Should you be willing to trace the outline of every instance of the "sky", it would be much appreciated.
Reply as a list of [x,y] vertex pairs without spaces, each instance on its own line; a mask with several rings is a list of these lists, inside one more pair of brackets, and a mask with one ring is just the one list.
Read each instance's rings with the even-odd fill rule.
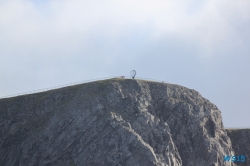
[[119,1],[113,0],[94,0],[90,1],[82,0],[0,0],[0,97],[39,89],[43,89],[76,82],[112,76],[128,76],[131,70],[136,70],[138,77],[160,80],[174,84],[178,84],[199,91],[201,95],[217,105],[222,114],[224,126],[236,128],[250,127],[250,27],[250,0],[191,0],[187,1],[181,0],[123,0]]

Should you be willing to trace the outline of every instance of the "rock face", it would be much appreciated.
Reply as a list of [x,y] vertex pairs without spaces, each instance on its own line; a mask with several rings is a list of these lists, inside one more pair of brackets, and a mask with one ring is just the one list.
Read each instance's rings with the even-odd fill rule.
[[224,155],[234,155],[231,142],[223,126],[221,113],[216,106],[203,97],[196,91],[177,85],[139,80],[119,79],[111,79],[63,88],[40,93],[4,99],[0,99],[0,166],[103,166],[181,166],[219,166],[230,165],[229,161],[224,163]]
[[226,129],[227,132],[229,137],[230,137],[232,144],[232,146],[236,156],[243,155],[244,155],[246,159],[245,162],[237,162],[238,165],[243,166],[249,166],[250,164],[250,160],[249,162],[250,156],[250,129]]

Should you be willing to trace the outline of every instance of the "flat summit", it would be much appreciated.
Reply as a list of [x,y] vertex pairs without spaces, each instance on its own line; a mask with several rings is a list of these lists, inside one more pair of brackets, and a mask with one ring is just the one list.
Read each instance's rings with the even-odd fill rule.
[[235,154],[231,141],[224,128],[220,110],[212,103],[203,97],[196,91],[178,85],[141,80],[123,79],[109,79],[62,88],[39,93],[3,99],[0,100],[0,166],[7,166],[182,166],[227,166],[235,164],[224,161],[224,155],[230,156]]

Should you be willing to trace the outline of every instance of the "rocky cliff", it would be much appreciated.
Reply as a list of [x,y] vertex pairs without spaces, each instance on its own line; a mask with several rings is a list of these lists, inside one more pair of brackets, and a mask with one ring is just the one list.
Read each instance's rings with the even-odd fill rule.
[[221,113],[216,106],[203,97],[196,91],[178,85],[137,80],[121,79],[111,79],[62,88],[40,93],[4,99],[0,99],[0,166],[103,166],[177,166],[181,165],[188,166],[215,166],[230,165],[229,161],[224,163],[224,155],[234,155],[230,139],[223,126]]
[[249,166],[250,164],[249,157],[250,159],[250,129],[226,129],[227,133],[231,140],[233,149],[236,155],[244,155],[246,159],[245,162],[240,163],[240,162],[237,163],[238,165],[243,166]]

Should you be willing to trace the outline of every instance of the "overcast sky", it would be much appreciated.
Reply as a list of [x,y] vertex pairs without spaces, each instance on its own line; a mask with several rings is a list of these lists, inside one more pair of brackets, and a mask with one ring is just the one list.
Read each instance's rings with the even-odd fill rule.
[[45,0],[41,1],[35,0],[0,0],[0,96],[8,95],[92,79],[112,76],[129,75],[130,70],[135,69],[138,77],[149,78],[166,81],[170,83],[177,84],[199,91],[202,95],[218,106],[222,113],[225,127],[250,127],[250,9],[250,0],[244,0],[153,0],[104,0]]

